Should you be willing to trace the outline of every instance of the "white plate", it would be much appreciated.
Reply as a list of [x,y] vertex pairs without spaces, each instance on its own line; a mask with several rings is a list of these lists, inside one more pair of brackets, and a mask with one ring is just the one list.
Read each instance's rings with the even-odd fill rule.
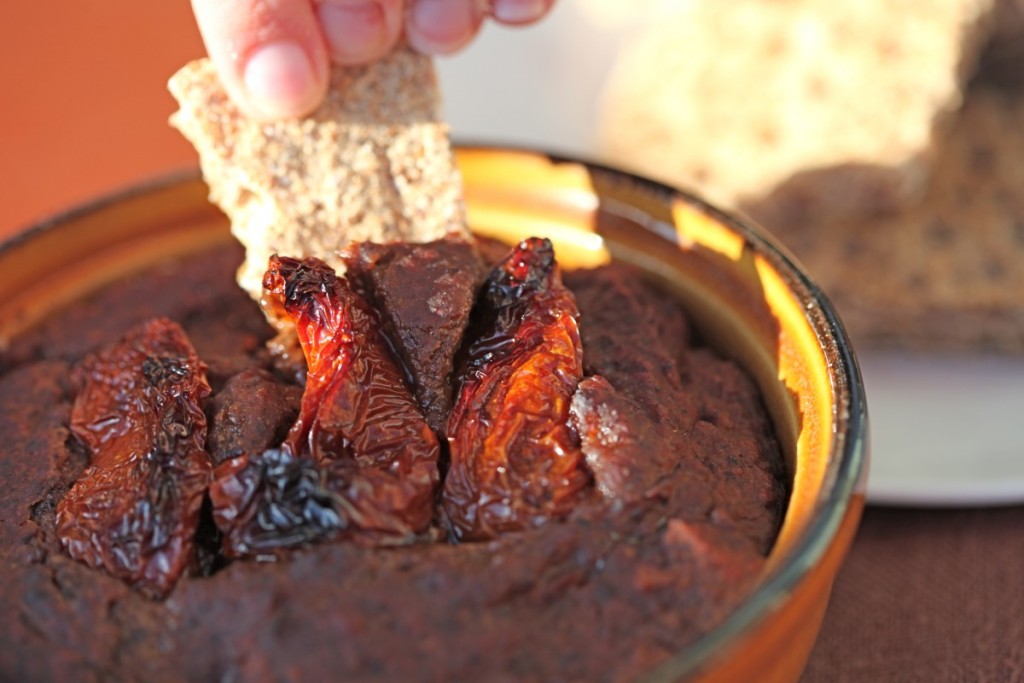
[[871,433],[871,459],[868,486],[869,503],[922,506],[967,506],[1024,503],[1024,358],[968,357],[949,355],[928,355],[864,351],[859,354],[868,402]]

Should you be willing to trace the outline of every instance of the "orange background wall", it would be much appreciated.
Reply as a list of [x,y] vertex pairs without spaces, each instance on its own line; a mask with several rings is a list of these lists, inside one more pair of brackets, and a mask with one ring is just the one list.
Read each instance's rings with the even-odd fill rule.
[[192,148],[166,122],[176,105],[164,87],[169,76],[182,64],[205,53],[187,0],[3,0],[0,4],[0,238],[4,238],[42,218],[86,200],[170,171],[198,165]]

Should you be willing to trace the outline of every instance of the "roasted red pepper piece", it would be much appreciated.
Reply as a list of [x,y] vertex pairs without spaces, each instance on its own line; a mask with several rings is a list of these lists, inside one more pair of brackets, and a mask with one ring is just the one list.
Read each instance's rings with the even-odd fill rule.
[[520,243],[506,260],[495,267],[487,280],[473,326],[479,336],[468,347],[460,374],[460,389],[447,426],[451,460],[443,491],[443,507],[453,534],[459,539],[480,539],[542,523],[545,519],[567,513],[590,478],[582,466],[582,454],[567,423],[569,402],[583,374],[581,345],[577,325],[577,308],[571,292],[562,285],[550,240],[533,238]]
[[65,549],[75,559],[102,569],[157,598],[169,592],[190,560],[203,497],[211,477],[211,464],[205,451],[206,419],[200,402],[210,393],[203,366],[182,328],[168,319],[155,319],[130,330],[122,341],[86,358],[76,369],[73,379],[78,389],[71,411],[71,432],[90,449],[91,463],[57,506],[57,533]]
[[[218,470],[215,511],[229,540],[229,554],[248,554],[260,548],[286,547],[341,530],[351,531],[364,540],[386,543],[401,542],[426,529],[431,521],[434,496],[439,482],[438,461],[441,447],[405,384],[402,371],[391,356],[375,314],[357,294],[322,261],[273,256],[265,276],[263,304],[273,318],[292,322],[307,361],[307,376],[300,414],[283,447],[283,457],[265,453]],[[338,519],[324,524],[326,512],[318,512],[309,529],[289,515],[275,517],[275,513],[295,504],[296,488],[288,483],[293,477],[315,479],[324,495],[314,494]],[[232,548],[230,539],[261,538],[260,544],[239,541]],[[279,545],[272,539],[277,529]]]

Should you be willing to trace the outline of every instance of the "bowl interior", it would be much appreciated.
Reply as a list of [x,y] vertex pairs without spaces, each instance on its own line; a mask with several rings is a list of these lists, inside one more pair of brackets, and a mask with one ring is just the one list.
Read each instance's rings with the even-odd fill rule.
[[[730,638],[772,608],[778,592],[800,581],[802,574],[837,538],[841,524],[855,523],[859,508],[849,500],[863,489],[863,407],[856,367],[843,333],[824,298],[774,245],[759,233],[692,198],[668,188],[615,171],[535,153],[464,147],[457,155],[464,176],[469,222],[476,233],[508,241],[539,234],[553,239],[560,262],[567,268],[599,265],[613,258],[636,264],[683,301],[700,333],[719,351],[741,362],[759,385],[786,455],[792,488],[791,501],[761,589],[761,606],[734,622],[679,664],[684,671],[699,667],[722,638]],[[225,218],[207,202],[205,185],[193,174],[96,203],[15,238],[0,250],[0,349],[17,333],[63,305],[108,282],[171,255],[183,255],[231,239]]]

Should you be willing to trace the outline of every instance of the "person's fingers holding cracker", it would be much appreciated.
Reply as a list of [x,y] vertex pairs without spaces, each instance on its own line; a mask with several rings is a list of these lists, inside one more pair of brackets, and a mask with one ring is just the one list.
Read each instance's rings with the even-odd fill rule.
[[193,9],[210,57],[229,95],[247,115],[259,119],[278,119],[305,116],[324,100],[329,62],[347,66],[366,64],[388,55],[403,34],[411,47],[424,54],[450,54],[465,46],[475,37],[487,16],[505,25],[525,25],[540,20],[551,8],[555,0],[192,0]]

